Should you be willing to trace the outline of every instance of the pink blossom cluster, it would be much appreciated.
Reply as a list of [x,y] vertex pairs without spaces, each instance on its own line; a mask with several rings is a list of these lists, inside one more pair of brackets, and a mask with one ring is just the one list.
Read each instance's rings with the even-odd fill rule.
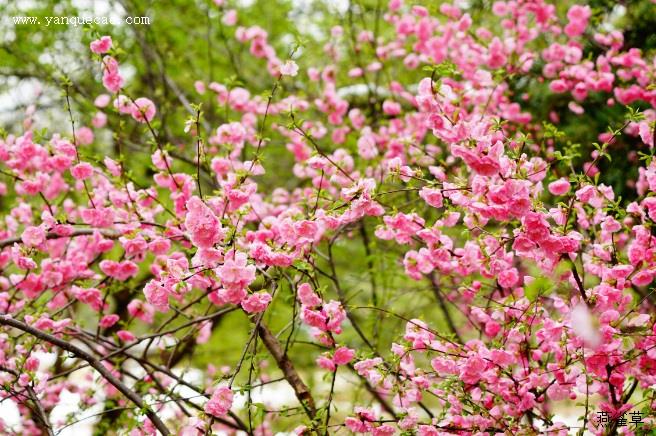
[[[25,131],[0,138],[0,172],[12,182],[0,182],[0,198],[5,211],[0,224],[0,382],[9,387],[0,396],[17,401],[26,434],[42,434],[45,418],[70,391],[80,395],[82,409],[99,401],[94,388],[131,416],[131,434],[235,432],[269,435],[275,426],[301,434],[330,433],[342,428],[358,434],[567,434],[577,430],[553,411],[571,407],[591,434],[606,434],[594,421],[594,405],[614,416],[639,407],[654,413],[653,386],[656,382],[656,328],[651,287],[656,274],[656,161],[652,160],[656,114],[656,57],[625,45],[621,32],[592,27],[592,8],[575,4],[560,18],[555,4],[544,1],[495,1],[490,26],[478,25],[459,2],[440,4],[438,13],[392,0],[380,15],[386,33],[333,27],[324,46],[325,64],[308,66],[277,54],[268,32],[257,26],[237,26],[231,35],[266,72],[272,91],[267,98],[247,85],[197,81],[186,93],[206,94],[225,116],[204,128],[199,112],[178,130],[188,135],[182,145],[164,148],[160,111],[149,97],[131,98],[117,59],[124,60],[108,35],[91,42],[90,49],[100,62],[104,91],[93,101],[98,112],[80,115],[86,125],[72,133],[38,134],[27,121]],[[582,117],[596,100],[611,106],[641,104],[644,112],[613,121],[610,132],[594,132],[579,160],[567,155],[568,139],[553,133],[563,116]],[[241,357],[220,372],[211,364],[195,382],[178,374],[197,349],[222,354],[229,330],[220,330],[229,311],[242,318],[247,342],[236,351]],[[85,151],[113,132],[119,142],[123,122],[151,142],[149,173],[136,181],[123,152],[92,160]],[[624,152],[639,168],[624,200],[603,176],[608,150]],[[290,418],[264,404],[254,404],[252,395],[276,377],[290,386],[297,400]],[[549,109],[543,117],[528,103],[539,92],[565,99],[560,112]],[[315,368],[298,370],[300,361],[312,361],[329,380],[329,393],[309,381]],[[366,105],[343,90],[355,79],[367,87]],[[346,407],[334,407],[339,376],[348,380]],[[266,153],[273,148],[290,159],[288,175]],[[236,25],[238,14],[216,1],[227,27]],[[57,365],[46,368],[38,356],[59,352]],[[95,388],[78,383],[70,374],[91,366],[81,377]],[[242,389],[248,412],[235,406]],[[180,385],[198,394],[181,399]],[[593,53],[585,47],[590,39],[598,45]],[[408,75],[388,74],[401,67]]]

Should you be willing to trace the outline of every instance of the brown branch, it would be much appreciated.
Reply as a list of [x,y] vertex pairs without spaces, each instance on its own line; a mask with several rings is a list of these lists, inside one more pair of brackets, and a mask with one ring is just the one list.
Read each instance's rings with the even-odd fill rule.
[[349,368],[357,375],[363,379],[365,389],[369,392],[385,411],[395,418],[399,418],[398,417],[392,405],[387,402],[383,396],[375,387],[370,384],[369,380],[359,375],[352,364],[348,364]]
[[587,297],[583,283],[576,267],[572,261],[572,264],[571,271],[577,284],[578,290],[584,302],[590,310],[591,307],[592,309],[592,305],[589,301]]
[[309,141],[314,148],[317,153],[325,159],[332,165],[341,173],[348,179],[355,184],[355,179],[337,163],[325,152],[322,150],[312,136],[302,129],[302,127],[297,124],[293,112],[291,112],[290,115],[292,122],[294,128],[292,130],[299,134]]
[[[49,436],[55,436],[51,425],[49,422],[48,417],[31,384],[28,384],[25,388],[28,394],[28,396],[17,391],[10,391],[11,395],[16,398],[33,412],[41,425],[43,431]],[[14,370],[3,365],[0,365],[0,371],[6,372],[16,377],[17,382],[20,375],[18,371]],[[19,398],[21,396],[27,399],[29,398],[34,404],[34,410],[27,404],[22,402]]]
[[[120,234],[113,232],[87,228],[81,229],[76,229],[69,235],[60,235],[56,233],[52,232],[47,233],[46,239],[53,239],[66,238],[87,235],[91,235],[95,232],[98,231],[105,237],[114,239],[119,237]],[[22,240],[20,236],[0,240],[0,249],[1,249],[9,245],[13,245],[15,243],[20,243]]]
[[[162,55],[158,47],[149,45],[144,35],[137,26],[131,26],[131,29],[147,61],[154,62],[158,69],[163,83],[166,87],[172,91],[175,96],[189,114],[195,115],[195,111],[190,103],[188,98],[175,82],[167,75]],[[131,12],[135,16],[143,16],[145,12],[137,10],[137,5],[133,2],[127,2],[124,0],[119,0],[119,2],[124,9]],[[211,130],[211,126],[207,122],[203,120],[203,126],[207,131]]]
[[10,326],[22,331],[71,353],[77,357],[87,362],[102,375],[105,380],[111,384],[144,412],[152,422],[157,429],[165,436],[167,436],[171,434],[166,426],[149,406],[145,404],[140,396],[129,388],[112,374],[102,363],[89,353],[71,343],[43,331],[30,326],[7,315],[0,315],[0,324]]
[[[620,405],[623,405],[627,403],[633,394],[638,385],[638,380],[634,378],[634,380],[628,389],[621,398]],[[615,418],[617,419],[613,419],[611,424],[606,433],[606,436],[613,436],[617,434],[617,429],[619,422],[618,417]],[[609,386],[613,386],[609,380]],[[609,370],[609,379],[610,375],[611,370]]]
[[436,277],[433,275],[429,277],[431,282],[432,288],[434,295],[443,314],[447,324],[449,328],[459,343],[462,344],[464,343],[457,329],[453,319],[447,307]]
[[316,410],[315,403],[310,391],[299,375],[288,356],[284,353],[280,343],[263,322],[260,322],[257,327],[258,333],[264,344],[271,354],[282,372],[284,377],[293,389],[298,399],[305,410],[306,414],[313,420],[316,415]]

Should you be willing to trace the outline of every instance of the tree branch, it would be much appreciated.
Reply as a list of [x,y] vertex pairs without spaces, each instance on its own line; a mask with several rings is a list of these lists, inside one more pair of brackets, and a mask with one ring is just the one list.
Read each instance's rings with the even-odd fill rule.
[[593,307],[592,306],[587,297],[584,286],[577,269],[573,262],[572,263],[571,271],[575,280],[577,284],[578,290],[580,294],[582,299],[586,305],[589,309]]
[[459,343],[462,344],[464,343],[457,329],[453,319],[447,307],[443,296],[435,275],[431,275],[429,278],[431,282],[433,292],[436,299],[444,316],[446,322],[449,328]]
[[280,343],[262,321],[257,327],[259,336],[275,360],[279,368],[283,373],[284,377],[293,389],[298,399],[305,410],[306,414],[313,420],[316,415],[316,409],[314,400],[309,389],[300,377],[288,356],[284,353]]
[[[56,233],[52,232],[47,233],[46,239],[53,239],[74,237],[78,236],[87,235],[91,235],[98,230],[103,236],[114,239],[119,237],[121,235],[116,232],[105,231],[91,228],[84,228],[82,229],[76,229],[69,235],[60,235]],[[21,242],[22,240],[20,236],[0,240],[0,249],[13,244]]]
[[165,436],[172,434],[152,409],[144,403],[141,397],[113,375],[100,361],[84,350],[64,340],[12,318],[8,315],[0,315],[0,324],[10,326],[27,333],[71,353],[77,357],[87,362],[102,375],[105,380],[111,384],[144,412],[152,422],[157,429]]

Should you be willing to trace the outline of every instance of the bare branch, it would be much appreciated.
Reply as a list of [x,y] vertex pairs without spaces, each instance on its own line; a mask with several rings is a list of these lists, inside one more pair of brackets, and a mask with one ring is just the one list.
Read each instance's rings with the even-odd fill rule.
[[126,386],[123,382],[118,379],[98,360],[93,356],[82,349],[69,342],[19,321],[12,318],[8,315],[0,315],[0,324],[10,326],[27,333],[39,339],[43,340],[64,350],[87,362],[102,375],[104,379],[111,384],[144,412],[160,432],[165,436],[172,434],[157,415],[142,399],[137,393]]

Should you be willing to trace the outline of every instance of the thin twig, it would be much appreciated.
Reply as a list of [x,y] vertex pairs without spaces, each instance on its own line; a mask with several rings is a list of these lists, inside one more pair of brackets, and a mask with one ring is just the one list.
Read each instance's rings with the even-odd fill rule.
[[142,399],[138,394],[126,386],[123,382],[118,379],[98,360],[93,356],[70,342],[59,338],[43,331],[30,326],[7,315],[0,315],[0,324],[10,326],[36,337],[71,353],[77,357],[88,362],[97,371],[112,385],[122,393],[140,409],[144,411],[155,427],[165,436],[172,434],[157,415]]

